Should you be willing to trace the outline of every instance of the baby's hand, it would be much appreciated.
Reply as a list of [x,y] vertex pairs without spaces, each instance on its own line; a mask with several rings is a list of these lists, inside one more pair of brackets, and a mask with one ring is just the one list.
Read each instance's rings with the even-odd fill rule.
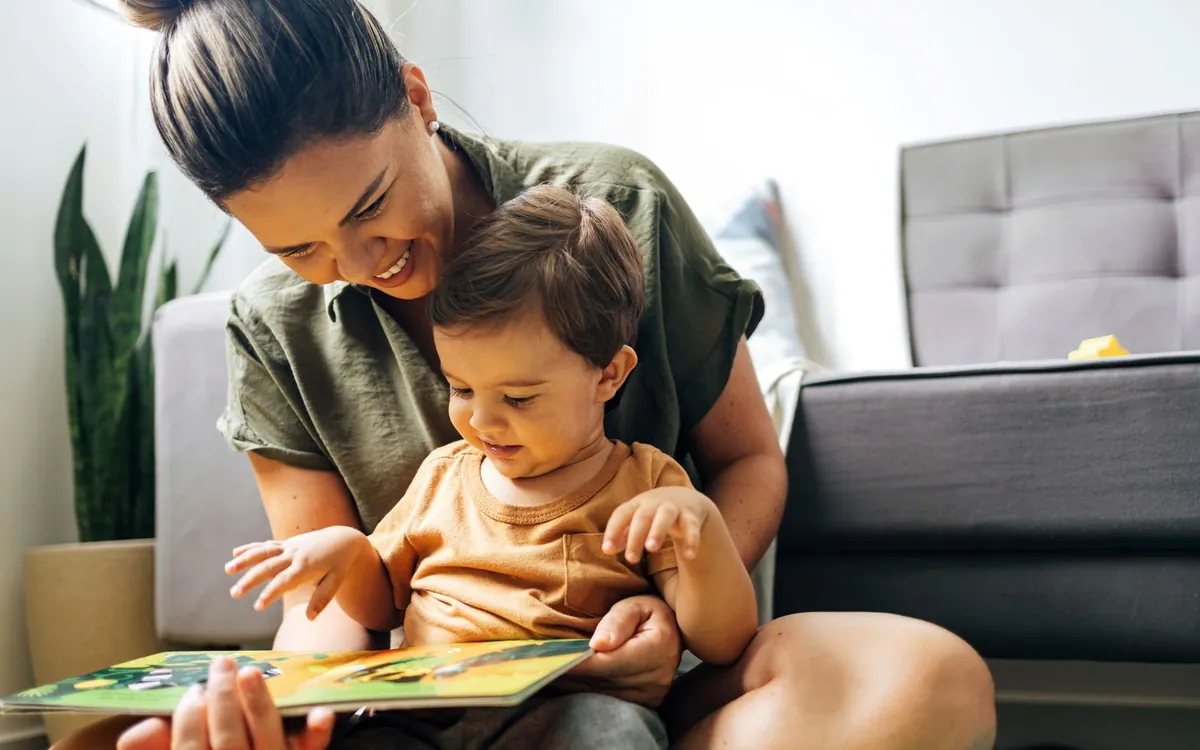
[[254,604],[256,610],[263,610],[285,593],[307,584],[316,585],[310,600],[307,614],[311,620],[332,601],[345,576],[365,550],[372,549],[369,541],[361,531],[345,526],[334,526],[298,535],[285,540],[250,543],[233,549],[233,559],[226,563],[225,570],[231,576],[249,570],[231,589],[231,596],[238,600],[250,589],[269,580]]
[[652,489],[637,496],[618,507],[607,524],[602,548],[605,553],[614,554],[624,549],[626,558],[633,565],[641,560],[643,550],[653,553],[661,549],[667,536],[674,541],[677,553],[687,560],[695,559],[698,550],[702,529],[709,518],[718,512],[710,499],[693,489],[685,487],[670,486]]

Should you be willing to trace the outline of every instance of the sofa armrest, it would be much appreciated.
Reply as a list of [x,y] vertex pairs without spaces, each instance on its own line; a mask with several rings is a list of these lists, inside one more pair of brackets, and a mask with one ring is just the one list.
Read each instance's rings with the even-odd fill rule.
[[160,307],[154,320],[156,512],[156,619],[159,636],[168,641],[188,645],[235,645],[270,642],[282,616],[278,603],[265,613],[254,612],[248,600],[235,601],[227,594],[233,581],[222,569],[233,548],[249,540],[270,538],[270,530],[247,459],[230,449],[215,427],[225,404],[227,390],[225,325],[229,309],[229,294],[219,293],[180,298]]

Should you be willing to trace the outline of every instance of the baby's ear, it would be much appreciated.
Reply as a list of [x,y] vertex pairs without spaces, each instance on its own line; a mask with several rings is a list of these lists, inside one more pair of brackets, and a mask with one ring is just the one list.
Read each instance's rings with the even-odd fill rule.
[[597,390],[597,401],[601,403],[607,402],[615,396],[637,364],[638,360],[636,352],[629,346],[625,345],[615,355],[609,365],[602,370]]

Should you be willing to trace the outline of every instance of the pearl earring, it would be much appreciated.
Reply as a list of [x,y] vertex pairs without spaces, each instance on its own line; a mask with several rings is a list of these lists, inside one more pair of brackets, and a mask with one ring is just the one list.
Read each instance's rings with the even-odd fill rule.
[[435,135],[440,129],[440,122],[436,119],[430,121],[427,126],[430,133]]

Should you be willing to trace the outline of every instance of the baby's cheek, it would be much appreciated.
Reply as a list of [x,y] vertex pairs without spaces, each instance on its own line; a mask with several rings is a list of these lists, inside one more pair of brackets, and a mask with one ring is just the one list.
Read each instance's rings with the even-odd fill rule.
[[465,438],[469,433],[469,425],[471,414],[469,406],[458,399],[451,397],[450,406],[448,412],[452,424]]

